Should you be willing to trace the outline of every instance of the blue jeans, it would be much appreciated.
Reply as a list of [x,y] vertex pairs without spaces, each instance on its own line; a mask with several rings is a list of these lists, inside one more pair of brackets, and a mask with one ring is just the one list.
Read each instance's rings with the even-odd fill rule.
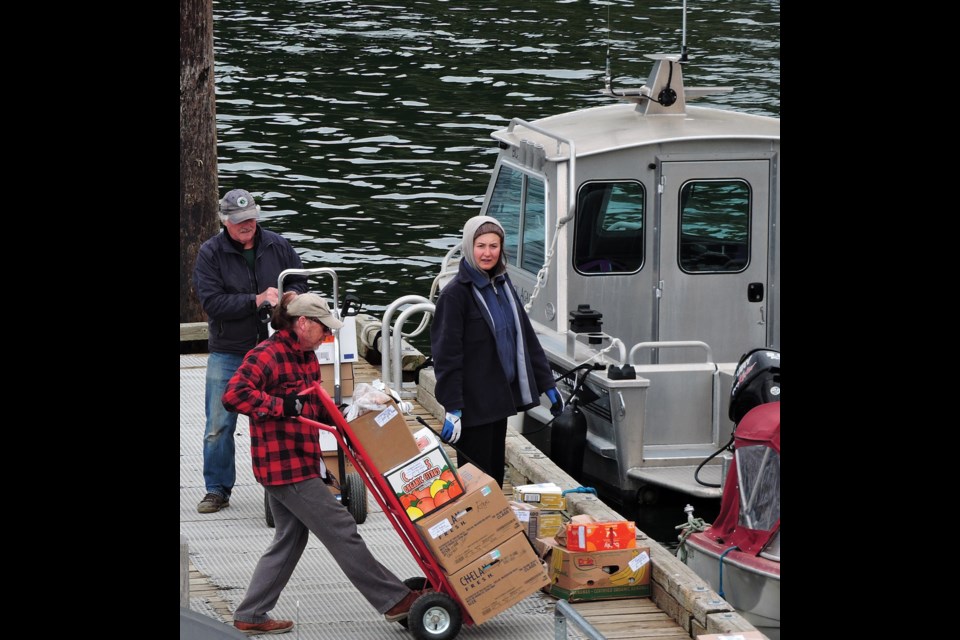
[[235,458],[235,433],[238,415],[224,408],[221,399],[230,379],[242,363],[244,355],[214,352],[209,354],[207,365],[205,393],[206,420],[203,447],[203,470],[206,492],[216,494],[229,500],[236,479]]

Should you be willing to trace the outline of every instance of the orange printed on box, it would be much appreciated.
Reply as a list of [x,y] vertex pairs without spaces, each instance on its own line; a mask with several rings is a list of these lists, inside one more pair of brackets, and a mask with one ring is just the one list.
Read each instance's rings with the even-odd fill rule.
[[636,532],[635,523],[631,521],[608,521],[610,522],[572,523],[566,525],[566,548],[571,551],[597,551],[636,548]]
[[415,521],[464,493],[464,488],[452,464],[441,447],[437,446],[426,451],[403,464],[384,474],[411,521]]

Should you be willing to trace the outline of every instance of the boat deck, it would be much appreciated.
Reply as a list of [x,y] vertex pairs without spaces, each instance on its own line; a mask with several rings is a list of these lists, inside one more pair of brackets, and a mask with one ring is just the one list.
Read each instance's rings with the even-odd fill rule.
[[[180,513],[181,559],[186,545],[189,555],[189,608],[227,624],[244,593],[257,560],[273,538],[274,530],[265,524],[262,489],[253,477],[249,449],[249,429],[246,416],[240,416],[236,434],[237,480],[229,507],[214,514],[199,514],[195,508],[204,494],[201,445],[204,428],[204,396],[206,354],[180,355]],[[334,637],[349,640],[411,637],[400,624],[386,622],[348,581],[324,546],[312,537],[272,616],[294,620],[297,624],[292,636],[309,640]],[[574,604],[575,609],[608,638],[656,638],[660,640],[690,640],[690,634],[649,598]],[[483,624],[463,627],[458,637],[499,639],[554,638],[554,597],[538,592]],[[418,564],[405,547],[385,514],[370,496],[367,520],[359,530],[374,554],[401,579],[421,575]],[[363,361],[354,365],[355,382],[369,382],[380,377],[379,369]],[[414,415],[420,415],[439,431],[440,423],[422,406],[414,401]],[[584,637],[573,624],[567,624],[568,638]],[[406,416],[412,432],[422,427],[412,416]],[[186,588],[181,575],[181,605],[185,602]]]

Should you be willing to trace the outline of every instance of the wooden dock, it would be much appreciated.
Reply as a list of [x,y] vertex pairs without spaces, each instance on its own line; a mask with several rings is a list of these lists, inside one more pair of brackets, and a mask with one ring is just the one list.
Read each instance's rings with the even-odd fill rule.
[[[657,542],[638,531],[638,543],[650,547],[653,566],[652,596],[648,598],[575,603],[574,607],[603,637],[670,640],[687,640],[705,633],[733,633],[756,630],[703,581]],[[578,484],[519,434],[510,430],[507,437],[507,473],[504,490],[507,495],[511,494],[511,485],[541,482],[554,482],[564,488],[576,488]],[[189,581],[185,580],[183,540],[181,536],[181,602],[191,602],[206,614],[230,624],[240,584],[223,585],[223,578],[213,579],[189,561]],[[425,369],[422,373],[416,399],[408,398],[414,405],[412,415],[405,416],[412,433],[423,427],[415,418],[420,417],[439,433],[443,411],[432,397],[432,369]],[[604,521],[624,518],[591,494],[568,494],[568,516],[585,513]],[[185,529],[185,517],[193,524],[211,516],[196,517],[195,504],[202,495],[202,487],[185,495],[183,461],[186,447],[190,446],[181,434],[181,535]],[[202,388],[199,398],[185,398],[184,369],[197,369],[199,361],[205,366],[205,356],[185,356],[181,355],[181,432],[183,428],[184,402],[202,403]],[[382,378],[380,368],[362,360],[354,365],[354,379],[357,384]],[[515,639],[521,630],[500,632],[495,625],[487,623],[477,628],[487,630],[482,637]],[[349,623],[340,622],[340,637],[350,637]],[[197,454],[201,447],[202,429],[194,444]],[[567,626],[571,637],[581,637],[572,625]],[[446,445],[447,454],[455,460],[455,450]],[[184,598],[184,585],[189,583],[189,594]],[[255,557],[245,560],[251,570]],[[238,442],[238,476],[240,449],[243,445]],[[556,600],[544,595],[547,602]]]

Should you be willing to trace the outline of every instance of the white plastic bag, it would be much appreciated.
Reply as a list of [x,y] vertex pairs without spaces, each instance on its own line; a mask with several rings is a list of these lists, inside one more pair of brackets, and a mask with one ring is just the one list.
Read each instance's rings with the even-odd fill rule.
[[345,416],[349,422],[369,411],[376,410],[384,410],[392,398],[387,394],[374,388],[370,383],[359,383],[355,385],[352,404],[349,407]]

